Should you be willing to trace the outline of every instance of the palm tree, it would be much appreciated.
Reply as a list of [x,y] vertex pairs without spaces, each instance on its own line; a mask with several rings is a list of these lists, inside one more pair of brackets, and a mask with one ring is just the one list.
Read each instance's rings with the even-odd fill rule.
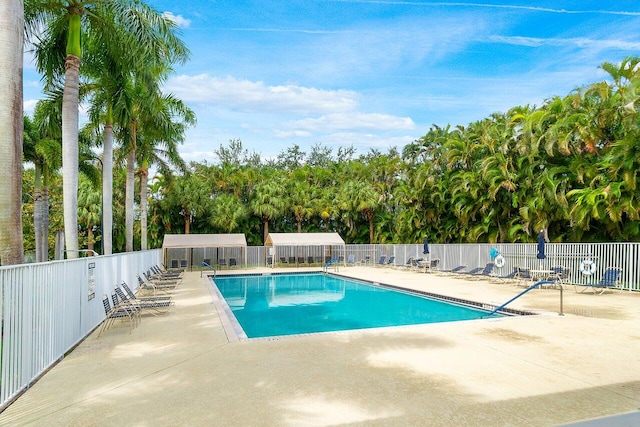
[[165,177],[171,175],[173,166],[182,172],[187,168],[177,150],[177,145],[184,140],[184,133],[187,125],[195,124],[195,113],[172,95],[161,95],[157,100],[154,110],[140,118],[139,128],[142,132],[138,140],[136,151],[139,166],[138,173],[140,181],[141,238],[141,250],[147,250],[147,217],[148,213],[147,192],[147,187],[150,166],[154,165],[158,167],[160,173]]
[[380,206],[380,195],[371,184],[363,181],[357,181],[349,180],[341,189],[339,196],[339,205],[345,216],[350,228],[356,231],[357,214],[363,215],[367,222],[369,227],[369,243],[375,243],[374,224],[375,211]]
[[269,233],[269,221],[281,215],[285,210],[285,205],[284,182],[276,175],[264,176],[265,181],[257,184],[253,193],[253,196],[250,202],[250,207],[254,214],[260,217],[263,221],[263,242],[265,242]]
[[318,219],[317,228],[325,232],[329,232],[332,221],[337,212],[335,197],[336,194],[334,189],[330,187],[323,187],[316,185],[311,188],[311,193],[310,197],[312,214]]
[[34,163],[34,187],[33,191],[34,209],[34,222],[36,257],[36,262],[46,262],[48,258],[49,210],[49,183],[51,175],[60,168],[61,158],[60,127],[60,111],[61,103],[54,97],[38,102],[35,109],[33,121],[25,116],[24,153],[24,159]]
[[162,198],[162,193],[165,186],[165,180],[162,175],[156,174],[152,179],[149,186],[150,204],[149,234],[151,239],[151,247],[157,247],[162,244],[163,235],[170,232],[172,228],[172,224],[170,212],[166,211],[161,204]]
[[108,255],[112,254],[113,248],[113,160],[113,147],[114,135],[112,121],[107,118],[104,125],[104,132],[103,153],[101,161],[102,171],[102,203],[103,209],[102,213],[103,217],[102,222],[102,236],[103,254]]
[[313,211],[311,204],[310,192],[311,188],[307,182],[303,180],[299,180],[292,176],[293,179],[288,180],[287,185],[287,191],[289,200],[288,203],[297,223],[297,232],[302,233],[302,221],[309,218],[312,215]]
[[152,79],[151,83],[153,86],[149,92],[142,84],[142,79],[127,79],[125,92],[127,93],[126,97],[136,101],[131,101],[130,108],[123,113],[122,133],[123,145],[122,149],[126,157],[125,206],[125,242],[127,252],[133,251],[134,201],[135,168],[138,133],[138,119],[152,109],[151,105],[155,101],[153,97],[158,96],[159,90]]
[[234,229],[238,228],[241,222],[247,217],[249,213],[245,205],[233,195],[227,194],[220,194],[214,199],[213,204],[212,213],[210,221],[213,226],[223,230],[227,233],[231,233]]
[[100,225],[101,215],[101,196],[92,183],[87,179],[80,180],[78,207],[78,217],[80,226],[82,230],[86,231],[87,235],[87,247],[90,251],[94,251],[95,237],[94,233],[96,228]]
[[93,45],[82,39],[83,33],[89,41],[93,36],[104,34],[112,37],[107,44],[97,44],[98,48],[112,49],[112,57],[124,62],[139,63],[149,62],[156,57],[161,57],[165,60],[183,57],[187,51],[174,34],[175,24],[148,6],[136,0],[25,0],[25,18],[31,35],[35,36],[41,28],[45,28],[44,35],[36,44],[37,69],[44,73],[48,87],[63,84],[62,134],[63,148],[63,190],[66,245],[69,257],[76,257],[78,248],[77,223],[78,169],[78,120],[80,65],[84,47],[89,48],[88,55],[94,54],[90,49]]
[[[167,63],[156,62],[154,66],[142,70],[138,70],[122,82],[124,94],[123,98],[130,100],[126,110],[123,109],[121,122],[123,139],[123,149],[126,156],[127,173],[125,205],[126,250],[133,251],[133,219],[135,167],[136,159],[139,162],[144,181],[142,190],[145,196],[141,201],[143,212],[143,243],[146,248],[146,188],[148,176],[148,166],[156,161],[161,167],[168,164],[160,158],[166,157],[169,162],[184,170],[184,164],[177,151],[177,143],[182,141],[186,126],[195,123],[195,114],[179,100],[172,95],[161,94],[160,85],[171,71]],[[156,156],[154,146],[163,144],[166,148],[163,156]],[[166,175],[170,170],[168,166],[162,171]],[[141,150],[141,155],[137,155],[137,150]]]
[[612,82],[598,82],[586,88],[581,99],[582,115],[590,126],[582,133],[590,136],[590,145],[585,144],[586,158],[579,162],[579,176],[585,184],[582,188],[574,188],[566,194],[572,203],[571,218],[581,230],[600,229],[601,236],[592,232],[592,238],[599,239],[607,237],[617,240],[628,240],[637,237],[640,201],[637,190],[638,164],[638,140],[640,133],[637,125],[639,116],[637,105],[640,100],[636,90],[640,82],[640,58],[630,57],[622,61],[620,65],[605,63],[601,67],[610,74]]
[[211,201],[209,192],[205,182],[191,174],[187,174],[188,180],[183,182],[183,186],[178,186],[178,190],[183,189],[180,214],[184,217],[184,221],[185,225],[184,230],[185,234],[190,234],[191,225],[198,216],[207,217],[210,211]]
[[[129,110],[130,101],[125,95],[123,89],[125,85],[124,81],[129,70],[125,67],[129,64],[122,64],[117,58],[113,58],[109,55],[107,49],[99,49],[104,55],[100,58],[103,66],[92,67],[90,71],[94,78],[95,82],[90,89],[92,99],[89,114],[91,120],[90,125],[95,133],[100,134],[102,131],[103,145],[103,151],[101,159],[102,177],[102,198],[103,202],[102,221],[102,239],[103,255],[112,255],[113,248],[113,159],[115,132],[114,125],[125,111]],[[101,36],[95,38],[94,44],[108,42]]]
[[0,180],[4,187],[0,193],[0,265],[18,264],[23,262],[23,246],[21,204],[22,200],[22,192],[21,177],[23,129],[22,86],[23,40],[23,3],[19,0],[3,0],[0,5],[0,15],[4,21],[0,28],[0,95],[0,153]]
[[[402,156],[405,161],[409,162],[410,165],[414,165],[430,161],[434,159],[434,155],[439,148],[441,148],[447,139],[450,133],[454,131],[450,130],[450,124],[443,128],[433,124],[426,135],[411,143],[404,147],[402,151]],[[455,132],[460,132],[460,128],[456,128]]]
[[[33,227],[35,246],[35,258],[36,262],[41,262],[46,259],[46,254],[44,258],[42,253],[47,251],[45,242],[47,238],[47,234],[45,234],[43,224],[43,206],[45,203],[43,199],[42,182],[43,169],[42,162],[36,152],[36,144],[39,138],[34,125],[29,117],[24,116],[23,150],[24,160],[33,162],[34,166],[34,184],[32,192],[33,202]],[[23,186],[26,182],[23,178]]]
[[[133,121],[132,115],[139,111],[136,102],[140,103],[147,99],[140,91],[140,82],[145,81],[155,89],[168,72],[169,63],[177,60],[184,61],[188,52],[178,39],[170,35],[161,41],[167,45],[161,49],[152,48],[141,53],[144,55],[133,54],[132,61],[123,62],[122,57],[131,57],[131,47],[124,46],[121,52],[110,48],[114,38],[111,34],[99,33],[90,40],[94,54],[88,59],[88,74],[96,81],[91,87],[92,103],[91,116],[94,127],[102,130],[104,138],[102,162],[103,168],[103,198],[105,202],[105,208],[103,213],[105,254],[111,253],[112,241],[112,211],[111,206],[113,187],[113,148],[114,134],[117,129],[122,139],[128,142],[138,136],[131,134]],[[131,249],[133,239],[133,216],[127,215],[127,242]],[[128,213],[132,214],[132,188],[130,183],[133,178],[134,166],[132,162],[129,171],[129,204]],[[117,39],[127,39],[128,33],[118,35]],[[141,245],[146,249],[146,235]],[[131,152],[130,160],[136,156]],[[158,72],[152,70],[163,70]],[[137,41],[132,42],[137,45]]]

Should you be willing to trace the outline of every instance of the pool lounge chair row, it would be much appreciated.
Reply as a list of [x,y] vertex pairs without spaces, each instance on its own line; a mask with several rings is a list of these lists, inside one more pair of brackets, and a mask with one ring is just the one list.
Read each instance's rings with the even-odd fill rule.
[[180,269],[174,270],[168,270],[156,265],[150,267],[147,271],[148,274],[155,278],[166,279],[175,279],[183,277],[184,270]]
[[378,260],[378,262],[374,265],[377,267],[395,267],[395,261],[396,257],[394,256],[389,256],[388,260],[386,255],[381,255]]
[[156,288],[153,295],[145,295],[142,287],[138,289],[138,293],[134,293],[124,280],[120,285],[116,286],[111,293],[110,298],[105,293],[102,298],[105,314],[105,318],[101,326],[97,337],[99,338],[101,334],[111,327],[117,319],[129,322],[129,333],[140,324],[142,313],[148,313],[154,315],[166,313],[174,303],[171,299],[172,297],[166,291],[162,294],[156,294]]
[[347,257],[347,266],[362,265],[371,265],[375,267],[391,267],[407,269],[422,272],[427,272],[437,270],[440,265],[440,258],[435,258],[428,260],[424,258],[416,258],[412,257],[408,258],[405,264],[396,264],[396,257],[394,256],[380,255],[376,263],[372,265],[370,256],[365,256],[361,261],[356,261],[355,256],[352,254]]
[[511,272],[505,275],[498,274],[495,263],[490,262],[483,267],[477,267],[465,272],[467,267],[463,265],[457,266],[449,270],[442,270],[441,273],[447,275],[469,279],[478,280],[489,278],[495,280],[501,281],[514,280],[516,285],[518,282],[518,271],[516,268]]
[[147,274],[143,272],[144,279],[139,275],[137,275],[138,285],[141,290],[156,294],[158,291],[162,291],[173,290],[181,281],[181,279],[176,280],[174,279],[156,279],[150,278]]
[[482,279],[488,277],[502,280],[513,279],[515,280],[514,284],[518,285],[518,281],[522,279],[523,271],[517,267],[509,274],[502,276],[497,273],[495,263],[490,262],[483,267],[476,267],[468,271],[466,271],[467,266],[461,265],[449,270],[442,270],[443,274],[456,276],[458,277],[465,278]]
[[465,272],[466,266],[458,266],[450,270],[444,270],[442,273],[468,279],[470,278],[475,279],[480,279],[488,277],[495,278],[497,277],[495,273],[495,263],[488,263],[483,267],[477,267]]
[[418,258],[410,257],[402,267],[402,268],[414,271],[421,272],[425,273],[438,270],[440,266],[440,259],[438,258],[427,259],[423,258]]
[[610,267],[604,270],[602,277],[598,280],[582,282],[576,281],[571,281],[570,269],[562,266],[555,266],[548,270],[534,270],[522,267],[514,267],[513,271],[506,275],[502,276],[495,274],[495,263],[487,263],[484,268],[478,267],[466,272],[464,266],[458,266],[451,270],[445,271],[442,273],[459,275],[459,277],[470,278],[480,278],[489,277],[498,279],[502,281],[513,280],[514,285],[519,286],[530,286],[538,281],[549,281],[554,283],[545,287],[556,287],[559,285],[573,285],[575,291],[581,293],[590,290],[595,294],[602,294],[608,290],[617,289],[621,291],[620,283],[622,270],[617,267]]
[[448,270],[439,270],[440,275],[441,274],[448,275],[454,275],[460,273],[461,273],[466,269],[466,265],[460,265]]

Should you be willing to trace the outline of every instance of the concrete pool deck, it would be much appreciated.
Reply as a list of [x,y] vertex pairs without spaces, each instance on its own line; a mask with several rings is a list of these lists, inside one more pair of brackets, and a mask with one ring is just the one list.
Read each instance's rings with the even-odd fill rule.
[[[330,426],[334,425],[415,426],[549,426],[636,411],[640,408],[640,294],[612,293],[601,295],[575,293],[572,286],[564,291],[564,316],[559,316],[559,290],[535,289],[513,303],[513,308],[535,311],[542,315],[375,329],[229,342],[201,273],[188,273],[174,294],[175,305],[165,316],[146,316],[130,335],[128,325],[118,322],[98,339],[96,331],[0,414],[0,425],[95,426],[120,425],[151,426]],[[524,289],[508,284],[376,267],[341,267],[340,274],[498,305]]]

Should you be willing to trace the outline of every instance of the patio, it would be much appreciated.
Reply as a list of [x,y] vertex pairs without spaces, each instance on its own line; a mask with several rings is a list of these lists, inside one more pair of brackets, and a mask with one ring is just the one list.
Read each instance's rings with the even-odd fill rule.
[[[559,316],[559,291],[552,289],[535,290],[512,303],[513,307],[542,313],[534,316],[320,334],[229,343],[200,272],[188,273],[174,295],[176,305],[165,316],[147,317],[130,335],[128,326],[118,323],[96,340],[96,331],[12,404],[0,416],[1,425],[240,425],[304,425],[317,426],[347,424],[386,425],[510,425],[529,426],[554,425],[637,410],[640,404],[640,295],[630,292],[597,295],[575,293],[571,287],[564,292],[564,316]],[[375,267],[340,268],[340,274],[498,305],[522,290],[506,284]]]

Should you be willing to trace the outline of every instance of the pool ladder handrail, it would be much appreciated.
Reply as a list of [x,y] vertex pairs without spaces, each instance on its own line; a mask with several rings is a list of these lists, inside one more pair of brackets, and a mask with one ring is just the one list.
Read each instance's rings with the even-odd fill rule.
[[487,317],[492,315],[501,310],[506,306],[531,290],[535,288],[543,285],[552,284],[558,286],[560,291],[560,310],[559,315],[564,317],[563,310],[563,288],[562,284],[556,281],[548,280],[543,280],[535,283],[524,290],[506,302],[499,306],[489,313]]
[[[213,272],[213,277],[215,280],[216,276],[216,269],[207,263],[203,261],[201,263],[201,267],[205,267],[209,267]],[[203,269],[201,268],[201,278],[203,275]]]

